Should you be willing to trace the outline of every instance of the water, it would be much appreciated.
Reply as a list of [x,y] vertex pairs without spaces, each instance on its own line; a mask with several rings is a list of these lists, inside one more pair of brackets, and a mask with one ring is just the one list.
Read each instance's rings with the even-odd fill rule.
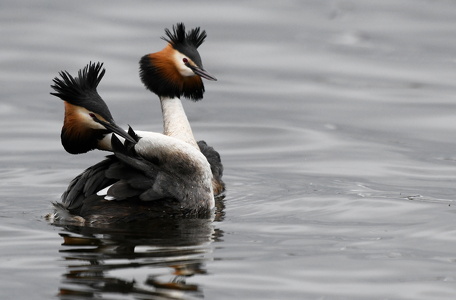
[[[252,1],[233,4],[213,1],[160,3],[146,2],[93,2],[1,1],[0,89],[0,241],[0,294],[2,299],[199,299],[453,299],[456,292],[456,244],[454,188],[456,180],[455,103],[456,4],[452,1]],[[162,48],[163,28],[180,21],[207,29],[209,39],[199,48],[205,67],[220,80],[206,83],[205,99],[199,103],[184,102],[197,139],[204,139],[222,154],[228,191],[214,220],[155,221],[142,226],[101,229],[52,226],[42,219],[73,177],[85,168],[103,158],[99,152],[74,157],[64,152],[58,139],[63,116],[63,104],[49,95],[51,80],[62,68],[74,73],[90,61],[104,61],[107,72],[99,89],[119,124],[161,131],[161,116],[157,99],[143,88],[137,76],[139,57]]]

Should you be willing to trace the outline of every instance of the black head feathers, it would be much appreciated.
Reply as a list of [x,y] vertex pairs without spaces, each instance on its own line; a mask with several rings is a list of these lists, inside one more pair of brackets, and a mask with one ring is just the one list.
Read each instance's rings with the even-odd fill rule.
[[206,31],[200,31],[200,27],[195,27],[197,28],[191,29],[187,34],[185,30],[185,25],[182,23],[177,23],[173,28],[173,33],[169,29],[165,29],[166,37],[162,37],[162,39],[168,42],[177,50],[179,50],[178,48],[182,46],[192,46],[198,48],[204,41],[207,36]]
[[185,30],[185,26],[183,23],[179,23],[173,26],[173,32],[166,28],[165,31],[167,37],[162,37],[162,39],[166,41],[176,50],[192,59],[194,63],[198,66],[202,68],[202,61],[197,49],[204,41],[207,36],[205,31],[200,32],[200,27],[197,27],[186,32]]
[[55,77],[51,86],[56,92],[51,94],[73,105],[83,107],[104,117],[106,120],[111,121],[112,117],[106,104],[97,92],[98,83],[99,84],[105,73],[105,69],[103,69],[103,63],[93,63],[91,62],[81,70],[78,71],[78,76],[76,77],[71,76],[68,71],[61,71],[59,74],[61,78]]
[[87,92],[88,93],[95,91],[99,83],[103,77],[105,73],[105,69],[102,69],[104,63],[94,63],[90,62],[88,65],[81,70],[78,71],[78,77],[72,77],[67,71],[63,71],[59,72],[61,79],[57,77],[53,78],[54,85],[50,86],[57,92],[50,94],[60,98],[65,101],[71,102],[72,99],[78,99],[87,96]]
[[[93,128],[87,125],[82,116],[86,113],[92,114],[96,114],[103,119],[105,123],[114,123],[112,116],[106,104],[97,92],[97,87],[104,75],[105,71],[102,63],[91,63],[78,72],[78,77],[71,76],[66,70],[59,73],[60,77],[54,78],[52,87],[55,91],[52,95],[60,98],[65,101],[65,114],[64,123],[61,133],[61,142],[66,151],[73,154],[84,153],[98,147],[98,143],[109,131],[105,129],[97,128]],[[89,112],[84,112],[80,108],[84,108]]]

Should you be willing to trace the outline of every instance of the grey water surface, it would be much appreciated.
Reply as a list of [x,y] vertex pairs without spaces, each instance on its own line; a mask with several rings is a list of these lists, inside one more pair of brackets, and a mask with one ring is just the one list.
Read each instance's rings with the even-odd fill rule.
[[[0,299],[404,299],[456,299],[456,2],[441,0],[226,1],[0,1]],[[63,103],[49,94],[51,81],[62,69],[74,74],[90,61],[103,61],[108,72],[98,88],[119,125],[161,132],[161,113],[157,99],[140,84],[137,62],[142,55],[162,49],[164,29],[182,21],[189,27],[201,26],[209,34],[200,51],[206,69],[218,78],[218,82],[206,82],[205,99],[197,103],[183,101],[196,137],[206,141],[220,152],[225,168],[226,198],[219,202],[215,220],[153,220],[140,225],[111,228],[57,227],[43,219],[73,177],[100,160],[106,153],[95,152],[77,156],[68,155],[60,145],[59,135],[63,117]]]

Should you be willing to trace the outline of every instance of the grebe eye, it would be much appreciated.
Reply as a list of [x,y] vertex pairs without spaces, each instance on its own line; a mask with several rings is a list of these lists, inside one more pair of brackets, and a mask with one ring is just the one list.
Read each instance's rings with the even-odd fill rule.
[[183,61],[185,64],[188,63],[188,59],[184,57],[183,60]]

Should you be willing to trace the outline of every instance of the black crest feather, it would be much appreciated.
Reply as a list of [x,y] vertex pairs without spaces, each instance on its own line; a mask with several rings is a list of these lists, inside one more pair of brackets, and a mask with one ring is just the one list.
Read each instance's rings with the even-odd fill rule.
[[188,32],[185,31],[185,25],[182,23],[178,23],[173,26],[173,33],[169,29],[165,29],[166,37],[162,37],[162,39],[168,42],[176,49],[181,45],[194,46],[192,47],[198,48],[204,41],[207,36],[205,30],[201,31],[200,27],[195,27],[197,28],[192,29]]
[[74,77],[66,71],[59,72],[61,79],[57,77],[53,78],[54,85],[50,86],[57,92],[51,94],[69,102],[74,99],[78,99],[82,97],[86,97],[87,93],[92,91],[96,91],[97,86],[103,77],[105,73],[105,69],[102,69],[104,63],[94,63],[90,62],[88,65],[81,70],[78,71],[78,77]]
[[78,76],[74,77],[65,71],[58,72],[61,78],[55,77],[51,86],[56,92],[51,94],[73,105],[84,107],[96,113],[98,113],[111,122],[112,117],[106,104],[97,92],[97,88],[105,73],[105,69],[103,69],[103,63],[90,63],[82,69],[78,71]]

